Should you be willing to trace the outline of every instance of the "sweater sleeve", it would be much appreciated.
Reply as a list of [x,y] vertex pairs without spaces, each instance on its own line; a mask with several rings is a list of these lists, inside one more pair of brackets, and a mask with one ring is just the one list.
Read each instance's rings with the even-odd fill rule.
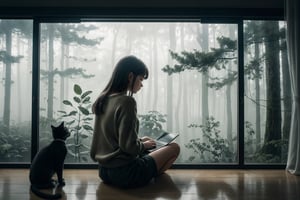
[[131,98],[126,98],[126,99],[123,104],[119,106],[116,113],[117,117],[116,117],[118,125],[118,131],[119,145],[121,150],[126,153],[132,155],[136,155],[140,154],[144,152],[144,146],[142,142],[138,139],[138,123],[137,112],[136,103],[134,99],[130,97]]
[[[90,149],[90,156],[92,160],[96,162],[97,160],[95,158],[97,145],[96,144],[97,138],[98,140],[96,133],[93,133],[93,137]],[[94,126],[95,128],[95,125]]]

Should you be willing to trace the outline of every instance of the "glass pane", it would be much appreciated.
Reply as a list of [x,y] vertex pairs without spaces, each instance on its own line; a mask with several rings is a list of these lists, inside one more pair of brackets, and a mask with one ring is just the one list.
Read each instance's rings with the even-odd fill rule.
[[245,164],[282,164],[286,163],[287,153],[287,149],[291,118],[291,94],[286,44],[285,41],[285,31],[284,23],[280,21],[245,21],[244,25],[245,39],[245,65],[244,69],[245,73]]
[[0,158],[0,162],[30,162],[31,142],[31,106],[32,70],[32,20],[0,20],[0,75],[1,79],[0,96]]
[[[156,138],[159,129],[181,133],[177,140],[181,147],[181,154],[177,161],[178,164],[227,163],[237,163],[237,44],[237,25],[216,24],[202,25],[198,23],[93,23],[71,24],[42,24],[41,61],[41,92],[40,123],[41,135],[40,142],[42,147],[51,141],[51,133],[50,124],[58,124],[61,120],[66,121],[72,135],[67,141],[69,153],[66,162],[85,163],[90,163],[89,150],[92,135],[93,121],[93,115],[88,115],[85,109],[77,110],[81,96],[84,92],[91,91],[88,95],[91,99],[82,106],[90,112],[90,106],[104,88],[110,77],[115,63],[125,55],[132,54],[142,59],[150,69],[150,76],[144,83],[143,90],[134,96],[137,101],[140,120],[140,135],[149,135]],[[187,63],[179,62],[183,58]],[[176,70],[172,68],[177,64]],[[74,91],[75,84],[77,89]],[[70,106],[71,102],[74,107]]]

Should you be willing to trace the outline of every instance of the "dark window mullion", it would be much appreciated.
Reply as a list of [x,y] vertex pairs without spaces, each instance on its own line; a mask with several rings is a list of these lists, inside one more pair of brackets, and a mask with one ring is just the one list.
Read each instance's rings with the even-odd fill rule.
[[238,116],[238,152],[239,166],[244,169],[245,165],[244,158],[245,158],[244,153],[245,153],[244,148],[245,150],[244,141],[244,108],[245,110],[244,103],[244,33],[243,22],[241,19],[238,23]]
[[32,59],[32,127],[31,154],[31,162],[34,157],[38,151],[39,147],[39,98],[40,92],[39,94],[40,84],[39,80],[40,68],[40,21],[37,19],[33,19],[33,38]]

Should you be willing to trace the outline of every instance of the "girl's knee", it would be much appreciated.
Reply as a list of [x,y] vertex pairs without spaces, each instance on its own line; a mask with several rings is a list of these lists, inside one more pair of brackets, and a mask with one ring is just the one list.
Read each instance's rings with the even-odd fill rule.
[[180,146],[176,143],[170,143],[169,145],[177,155],[178,154],[180,153]]

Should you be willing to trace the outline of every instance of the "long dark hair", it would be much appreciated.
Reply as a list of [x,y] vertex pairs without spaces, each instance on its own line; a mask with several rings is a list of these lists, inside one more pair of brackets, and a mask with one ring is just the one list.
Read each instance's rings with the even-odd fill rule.
[[[115,67],[111,77],[108,83],[105,88],[100,95],[96,100],[93,105],[92,110],[96,115],[99,115],[103,110],[103,105],[109,95],[113,93],[119,93],[126,92],[128,88],[128,78],[130,73],[134,74],[133,75],[133,79],[131,87],[132,90],[137,76],[143,76],[145,80],[146,79],[148,78],[148,70],[146,66],[141,60],[134,56],[126,56],[119,60]],[[129,95],[132,96],[132,91],[131,89]]]

